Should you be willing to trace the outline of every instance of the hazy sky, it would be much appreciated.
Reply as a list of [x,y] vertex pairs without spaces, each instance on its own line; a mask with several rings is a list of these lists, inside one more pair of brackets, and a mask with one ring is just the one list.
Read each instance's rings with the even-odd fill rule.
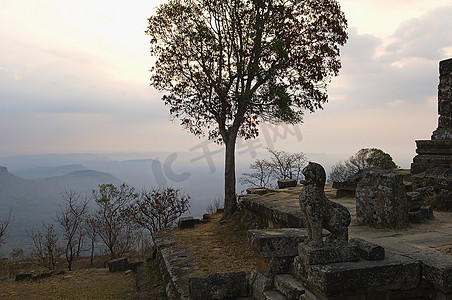
[[[161,1],[39,0],[0,0],[0,156],[52,153],[159,152],[187,152],[201,149],[202,141],[181,129],[177,120],[172,123],[168,117],[168,108],[159,100],[161,96],[150,86],[148,69],[152,66],[148,37],[144,34],[149,16]],[[281,136],[277,137],[273,129],[267,129],[268,135],[263,135],[252,150],[259,151],[258,147],[271,146],[292,152],[324,153],[338,159],[344,159],[364,147],[378,147],[391,154],[399,165],[407,168],[414,155],[415,139],[428,139],[437,125],[437,103],[438,61],[452,57],[452,5],[450,0],[340,0],[349,23],[349,41],[342,51],[343,67],[329,88],[330,100],[324,110],[305,116],[305,123],[293,128],[279,127]],[[248,148],[241,146],[240,150],[246,152]]]

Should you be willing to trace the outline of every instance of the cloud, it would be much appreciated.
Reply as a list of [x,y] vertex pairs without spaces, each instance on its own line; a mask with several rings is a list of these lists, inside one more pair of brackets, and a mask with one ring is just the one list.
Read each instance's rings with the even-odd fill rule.
[[415,58],[429,60],[439,60],[444,59],[444,49],[452,46],[452,31],[449,29],[452,28],[452,6],[446,6],[437,8],[417,18],[410,19],[402,23],[386,45],[382,59],[386,61],[396,61],[405,60],[408,58]]
[[452,18],[445,17],[452,14],[452,6],[434,10],[419,18],[406,21],[387,40],[371,35],[359,34],[355,27],[349,30],[349,41],[342,51],[342,61],[343,67],[340,72],[340,78],[334,82],[331,88],[332,100],[336,94],[338,99],[350,98],[360,100],[354,104],[356,109],[363,108],[370,105],[376,107],[385,106],[396,101],[405,101],[409,103],[416,103],[423,102],[437,92],[436,88],[438,81],[438,64],[441,59],[446,59],[443,55],[444,49],[452,46]]

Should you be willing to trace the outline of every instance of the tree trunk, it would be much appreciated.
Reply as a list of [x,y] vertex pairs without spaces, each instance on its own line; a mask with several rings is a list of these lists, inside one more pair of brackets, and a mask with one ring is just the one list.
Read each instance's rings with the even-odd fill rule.
[[223,219],[224,219],[232,215],[238,208],[236,196],[236,188],[235,165],[235,154],[236,134],[230,134],[227,140],[225,140],[225,191],[224,210]]

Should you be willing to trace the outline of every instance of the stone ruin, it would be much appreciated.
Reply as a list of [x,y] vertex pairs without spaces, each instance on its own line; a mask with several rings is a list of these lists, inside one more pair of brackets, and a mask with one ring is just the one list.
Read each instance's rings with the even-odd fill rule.
[[417,140],[416,143],[417,148],[416,151],[417,155],[415,156],[411,165],[411,174],[414,175],[422,173],[437,167],[451,169],[452,167],[452,58],[450,59],[444,60],[439,63],[439,75],[438,98],[438,112],[439,116],[437,129],[433,131],[432,135],[430,140]]
[[438,104],[438,112],[439,116],[437,129],[433,131],[432,135],[430,140],[416,140],[416,151],[417,155],[413,159],[411,166],[411,171],[414,189],[433,188],[434,195],[438,195],[436,207],[443,210],[452,210],[452,59],[440,61],[439,67]]
[[[306,178],[304,188],[300,193],[300,208],[305,216],[306,228],[257,229],[247,231],[249,240],[256,253],[257,260],[256,269],[249,278],[251,294],[256,300],[281,299],[396,299],[452,299],[452,287],[450,261],[417,252],[409,255],[392,251],[385,251],[384,247],[360,238],[348,239],[348,226],[350,222],[350,214],[345,207],[327,199],[324,193],[325,173],[322,165],[311,163],[302,171]],[[378,182],[381,175],[388,177],[392,183],[394,174],[371,174],[366,176],[377,176],[373,181]],[[383,187],[381,181],[377,186]]]

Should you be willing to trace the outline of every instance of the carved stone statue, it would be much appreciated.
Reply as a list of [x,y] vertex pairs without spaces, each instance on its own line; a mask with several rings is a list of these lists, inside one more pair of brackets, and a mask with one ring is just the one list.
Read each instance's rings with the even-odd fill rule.
[[300,194],[299,201],[301,209],[305,215],[308,235],[307,245],[317,247],[323,246],[323,241],[322,228],[326,229],[331,233],[327,241],[329,243],[339,243],[343,244],[348,242],[348,227],[351,221],[351,217],[349,211],[343,206],[337,203],[331,201],[325,196],[324,189],[326,178],[326,174],[324,169],[319,163],[310,162],[303,170],[302,172],[306,179],[303,181],[304,187]]

